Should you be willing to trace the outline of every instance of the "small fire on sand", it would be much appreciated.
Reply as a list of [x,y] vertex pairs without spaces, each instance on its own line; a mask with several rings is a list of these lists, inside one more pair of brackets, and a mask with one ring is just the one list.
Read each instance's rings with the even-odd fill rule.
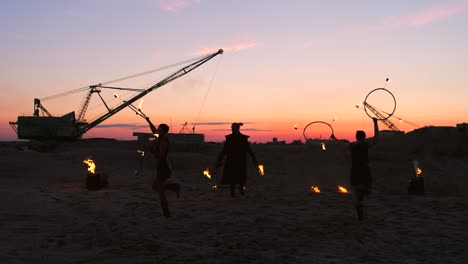
[[96,166],[94,162],[91,158],[83,159],[83,163],[88,165],[88,171],[86,179],[86,186],[88,190],[99,190],[107,186],[108,184],[107,174],[105,173],[101,175],[100,173],[96,173]]
[[320,189],[316,186],[311,186],[310,188],[310,192],[315,193],[320,193]]
[[96,167],[92,159],[88,158],[88,159],[83,160],[83,164],[84,163],[88,165],[88,174],[94,175],[95,173],[95,169]]
[[418,176],[422,173],[422,170],[419,168],[418,167],[416,171]]
[[203,175],[209,179],[211,179],[212,178],[210,174],[208,167],[207,170],[206,168],[203,172]]
[[413,165],[415,170],[416,176],[417,177],[419,177],[422,172],[422,170],[419,166],[419,162],[417,160],[413,160]]
[[338,192],[341,193],[348,193],[348,190],[344,187],[342,186],[338,186]]
[[259,174],[262,176],[264,176],[264,165],[260,165],[262,164],[258,165]]

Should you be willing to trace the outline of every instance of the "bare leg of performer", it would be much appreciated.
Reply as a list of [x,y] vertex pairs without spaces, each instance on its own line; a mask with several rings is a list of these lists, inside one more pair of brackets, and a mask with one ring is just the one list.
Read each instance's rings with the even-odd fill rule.
[[245,184],[239,184],[239,192],[242,196],[243,195],[245,194],[244,185]]
[[230,184],[230,189],[231,197],[235,197],[235,184]]
[[154,190],[159,193],[160,204],[163,211],[163,215],[167,218],[170,218],[171,216],[169,209],[168,204],[167,198],[165,192],[166,187],[164,183],[165,182],[155,182],[155,184],[153,184],[153,190]]
[[179,183],[166,183],[168,184],[164,184],[166,185],[166,189],[169,190],[170,190],[176,193],[177,199],[179,199],[180,195],[180,191],[181,187]]
[[359,189],[361,188],[355,188],[354,193],[354,197],[353,195],[354,200],[354,204],[357,214],[359,222],[360,221],[362,221],[364,217],[364,213],[363,204],[364,194],[362,190]]

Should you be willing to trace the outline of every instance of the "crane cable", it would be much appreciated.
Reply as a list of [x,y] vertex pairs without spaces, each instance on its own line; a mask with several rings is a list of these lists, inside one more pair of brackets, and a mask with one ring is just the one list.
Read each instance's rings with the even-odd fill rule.
[[199,117],[204,106],[209,93],[212,87],[213,82],[216,75],[218,71],[220,63],[221,63],[222,56],[220,56],[220,59],[219,59],[217,64],[213,75],[210,81],[210,83],[206,92],[203,100],[198,113],[196,117],[195,121],[193,124],[192,130],[193,134],[195,132],[195,128],[198,122]]
[[[135,74],[104,82],[103,82],[98,85],[105,85],[113,83],[130,79],[142,76],[148,74],[178,66],[180,65],[189,63],[200,59],[205,56],[199,56],[199,57],[172,64],[147,71]],[[87,86],[54,95],[48,96],[40,99],[43,101],[54,99],[65,96],[84,91],[91,89],[91,87]]]

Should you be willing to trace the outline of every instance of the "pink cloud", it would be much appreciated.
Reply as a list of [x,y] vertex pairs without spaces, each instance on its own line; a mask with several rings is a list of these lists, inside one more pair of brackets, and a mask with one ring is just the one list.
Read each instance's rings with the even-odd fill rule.
[[453,16],[459,15],[468,11],[468,0],[459,1],[448,3],[446,3],[434,6],[412,13],[401,16],[393,17],[387,20],[384,24],[388,27],[409,26],[420,26],[429,24],[437,22]]
[[[234,52],[243,50],[247,49],[251,49],[256,47],[256,43],[254,42],[249,42],[245,43],[240,43],[229,46],[219,47],[221,48],[225,51],[229,51]],[[194,53],[195,55],[199,56],[211,53],[213,53],[219,50],[219,48],[206,47],[199,50]]]
[[175,12],[179,10],[193,5],[198,4],[202,1],[200,0],[159,0],[159,5],[161,9],[167,11],[171,12]]

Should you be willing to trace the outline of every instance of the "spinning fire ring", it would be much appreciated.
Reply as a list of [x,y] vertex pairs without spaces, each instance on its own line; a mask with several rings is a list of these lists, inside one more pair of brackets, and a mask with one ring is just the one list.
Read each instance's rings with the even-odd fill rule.
[[[365,98],[363,105],[364,105],[364,109],[367,115],[371,118],[376,118],[379,120],[385,120],[391,117],[394,113],[396,109],[396,100],[393,94],[388,90],[384,88],[377,88],[369,92]],[[370,95],[377,91],[383,91],[391,95],[391,96],[393,100],[393,109],[391,113],[384,112],[386,116],[385,116],[374,108],[374,107],[367,103],[367,101]],[[376,112],[377,112],[383,116],[383,117],[376,116],[375,113]],[[368,112],[374,113],[374,115],[372,115]]]
[[335,139],[334,132],[333,128],[332,127],[329,123],[322,121],[315,121],[306,125],[303,130],[303,135],[306,142],[311,139],[307,137],[306,132],[307,128],[312,125],[315,124],[323,124],[329,127],[331,131],[330,139]]

